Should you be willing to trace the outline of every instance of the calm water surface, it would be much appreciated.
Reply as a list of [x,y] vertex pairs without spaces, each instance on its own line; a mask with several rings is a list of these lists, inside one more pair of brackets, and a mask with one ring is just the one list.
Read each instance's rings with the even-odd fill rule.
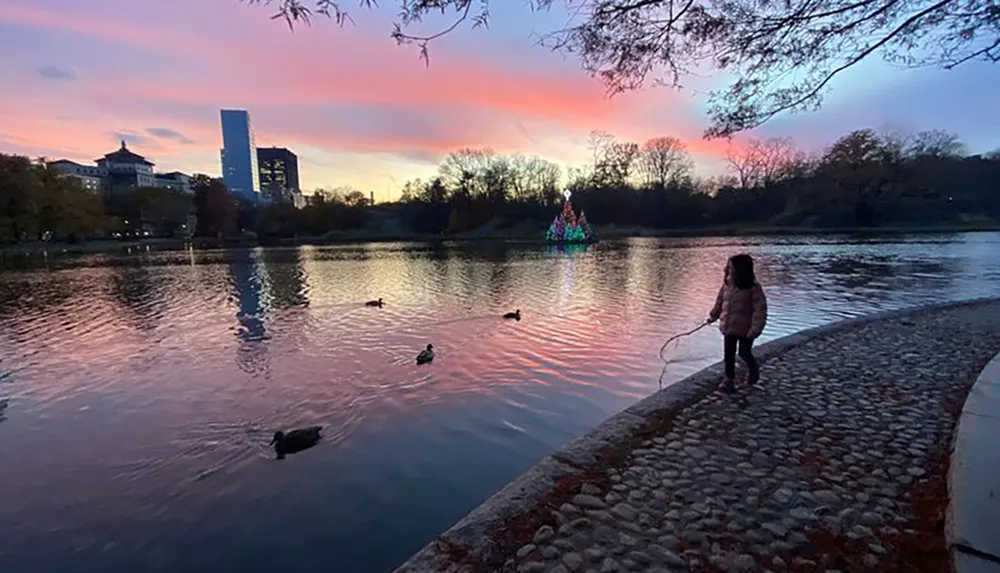
[[[712,305],[725,258],[744,247],[757,257],[772,311],[764,339],[875,310],[1000,294],[1000,234],[972,234],[888,239],[833,238],[674,240],[628,240],[568,251],[532,246],[382,244],[341,247],[54,258],[10,266],[0,276],[0,572],[386,572],[537,460],[655,389],[660,368],[656,353],[665,337],[698,324]],[[673,382],[719,359],[720,341],[715,329],[705,329],[676,348],[666,381]],[[277,463],[267,445],[273,430],[307,424],[324,424],[326,440],[315,448]],[[429,342],[439,354],[433,365],[417,368],[412,359]],[[498,315],[519,307],[525,317],[520,323],[504,323]],[[384,309],[363,308],[362,301],[381,296],[388,302]]]

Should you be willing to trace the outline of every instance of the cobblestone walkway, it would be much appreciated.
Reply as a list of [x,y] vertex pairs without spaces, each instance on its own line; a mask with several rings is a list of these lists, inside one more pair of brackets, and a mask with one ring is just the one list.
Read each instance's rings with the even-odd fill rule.
[[921,488],[942,485],[952,428],[966,393],[981,368],[1000,348],[1000,303],[935,311],[873,323],[813,339],[765,362],[760,384],[731,396],[715,394],[684,410],[664,432],[631,452],[626,464],[584,484],[557,505],[547,522],[507,560],[504,570],[526,573],[586,573],[694,571],[878,571],[906,569],[915,558],[918,570],[938,570],[931,560],[921,567],[920,556],[902,555],[944,541],[940,523],[922,523]]

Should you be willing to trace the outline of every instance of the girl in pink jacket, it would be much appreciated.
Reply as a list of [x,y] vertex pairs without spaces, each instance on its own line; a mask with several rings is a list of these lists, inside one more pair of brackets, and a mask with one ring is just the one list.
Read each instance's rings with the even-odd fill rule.
[[756,280],[752,256],[745,254],[739,254],[730,258],[727,264],[724,280],[709,318],[709,323],[720,319],[720,330],[724,337],[724,360],[726,377],[722,389],[727,392],[734,391],[735,359],[736,351],[749,368],[748,385],[754,385],[759,380],[759,368],[752,351],[753,342],[763,331],[767,318],[767,301],[763,290]]

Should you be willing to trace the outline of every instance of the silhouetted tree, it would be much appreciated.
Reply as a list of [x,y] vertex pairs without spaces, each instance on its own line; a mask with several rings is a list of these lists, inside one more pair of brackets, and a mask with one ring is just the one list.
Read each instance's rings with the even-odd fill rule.
[[118,218],[122,223],[123,228],[134,230],[147,230],[158,236],[173,236],[181,226],[186,224],[189,216],[194,209],[194,196],[179,190],[153,187],[138,187],[122,189],[109,194],[105,198],[108,213]]
[[464,192],[471,196],[486,196],[489,190],[486,179],[486,174],[497,159],[497,155],[492,149],[486,148],[478,149],[464,148],[448,154],[439,166],[439,174],[445,185],[455,190]]
[[258,235],[265,238],[276,238],[293,237],[298,235],[303,226],[302,215],[302,210],[296,208],[290,203],[281,201],[267,205],[263,208],[260,218],[260,225]]
[[595,184],[612,187],[629,185],[636,171],[640,150],[638,144],[631,142],[612,141],[603,148],[600,158],[594,167],[593,179]]
[[194,201],[197,221],[196,230],[196,236],[220,238],[235,235],[237,228],[238,210],[237,205],[229,191],[221,180],[202,175],[195,175],[192,179],[191,184],[194,191]]
[[795,147],[790,138],[771,138],[766,140],[750,139],[745,146],[731,146],[726,155],[727,161],[739,187],[743,189],[774,185],[784,179],[805,173],[808,169],[805,153]]
[[833,203],[829,204],[828,212],[845,212],[857,225],[870,226],[880,222],[883,208],[889,201],[895,182],[891,176],[897,164],[897,157],[892,148],[871,129],[864,129],[851,132],[833,143],[822,158],[818,173],[834,186]]
[[924,157],[958,157],[965,154],[965,147],[959,138],[957,134],[951,133],[941,130],[931,130],[917,133],[910,141],[907,151],[911,156]]
[[359,208],[368,206],[369,202],[369,197],[359,190],[352,189],[343,195],[343,203],[349,208]]
[[33,162],[26,157],[0,154],[0,241],[5,242],[75,239],[84,238],[105,227],[107,222],[99,196],[83,188],[75,178],[65,175],[57,169],[48,166],[43,158]]
[[313,192],[311,203],[302,210],[302,229],[304,234],[315,236],[321,236],[333,231],[357,229],[362,228],[367,220],[370,207],[364,193],[354,188],[346,186],[328,190],[322,189]]
[[663,187],[689,184],[693,175],[693,163],[685,145],[680,139],[673,137],[656,137],[645,142],[641,148],[638,163],[638,168],[642,175],[646,185]]
[[509,165],[512,173],[510,198],[518,202],[539,202],[551,205],[553,196],[558,194],[561,171],[557,165],[536,156],[529,157],[518,154],[510,158]]

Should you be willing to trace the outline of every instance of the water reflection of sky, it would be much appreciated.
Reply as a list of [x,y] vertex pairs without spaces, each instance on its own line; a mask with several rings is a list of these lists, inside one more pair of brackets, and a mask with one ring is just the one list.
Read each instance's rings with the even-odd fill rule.
[[[386,571],[541,457],[656,388],[660,365],[655,354],[665,337],[700,323],[712,304],[726,257],[744,248],[756,255],[772,313],[765,340],[842,317],[934,301],[1000,294],[1000,234],[973,234],[900,240],[846,238],[630,240],[562,250],[535,246],[385,244],[64,258],[14,263],[0,278],[0,531],[0,571]],[[265,444],[274,428],[323,423],[327,439],[311,452],[275,464]],[[718,359],[719,335],[708,328],[671,350],[668,384]],[[412,357],[429,342],[439,354],[432,366],[417,368]],[[519,323],[501,321],[499,315],[518,307],[525,316]],[[384,309],[364,308],[363,300],[384,297]]]

